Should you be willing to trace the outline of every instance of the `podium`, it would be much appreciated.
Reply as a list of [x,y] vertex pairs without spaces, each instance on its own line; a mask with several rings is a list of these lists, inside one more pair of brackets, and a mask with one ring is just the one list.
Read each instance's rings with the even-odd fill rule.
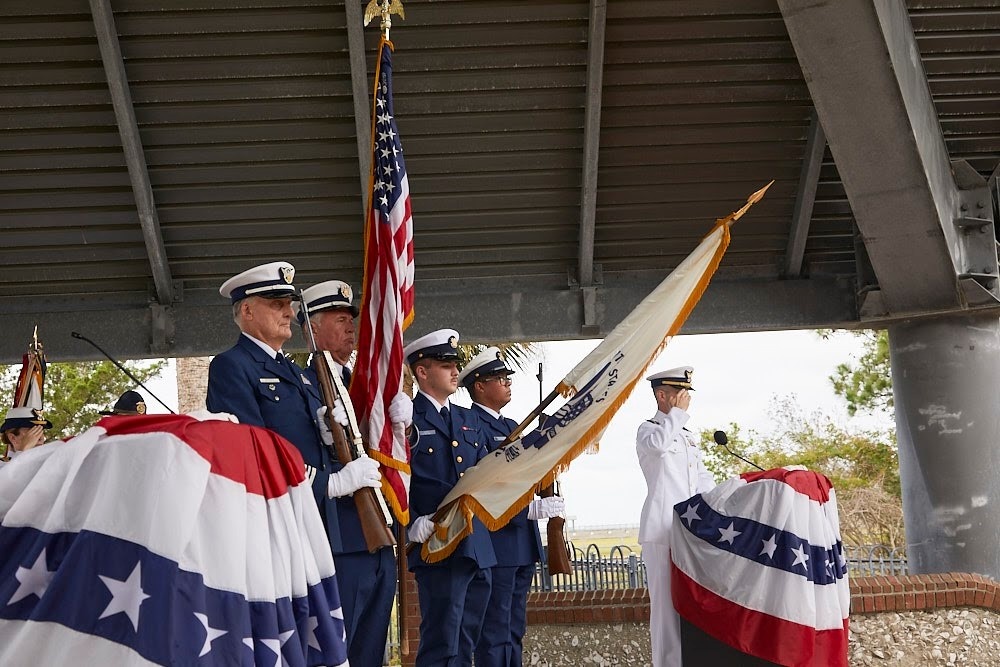
[[739,651],[716,639],[682,618],[681,622],[682,658],[684,667],[701,667],[712,665],[731,667],[776,667],[777,664]]
[[671,600],[681,619],[681,646],[684,666],[718,665],[756,667],[783,665],[791,667],[847,667],[850,594],[833,486],[825,476],[797,467],[742,474],[674,506],[674,524],[671,533]]

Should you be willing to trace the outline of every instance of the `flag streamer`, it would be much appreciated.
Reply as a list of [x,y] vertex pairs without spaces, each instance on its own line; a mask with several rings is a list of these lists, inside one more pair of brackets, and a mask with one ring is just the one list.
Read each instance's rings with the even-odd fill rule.
[[[437,562],[447,557],[472,530],[470,515],[475,514],[491,531],[500,528],[524,508],[539,489],[550,484],[570,462],[598,440],[641,376],[673,335],[677,334],[705,291],[730,242],[729,227],[766,193],[769,184],[751,196],[742,208],[719,220],[694,251],[657,286],[616,328],[560,382],[557,388],[569,401],[533,431],[497,450],[470,469],[443,500],[435,517],[437,528],[434,535],[423,545],[422,556],[426,562]],[[452,503],[459,507],[458,511],[444,512]]]

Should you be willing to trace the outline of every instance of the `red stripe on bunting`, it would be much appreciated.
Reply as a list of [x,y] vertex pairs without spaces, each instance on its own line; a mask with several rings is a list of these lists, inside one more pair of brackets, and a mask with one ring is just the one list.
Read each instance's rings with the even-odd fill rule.
[[264,428],[215,420],[201,421],[185,415],[148,415],[144,416],[109,416],[100,420],[96,425],[105,429],[109,436],[161,432],[174,435],[210,463],[212,473],[229,479],[245,486],[248,493],[260,495],[269,500],[286,494],[289,487],[298,485],[305,480],[304,461],[296,448],[278,434]]
[[829,479],[822,475],[808,470],[790,470],[783,468],[776,468],[760,472],[753,472],[743,473],[740,477],[748,483],[760,480],[770,479],[782,482],[804,495],[820,503],[826,503],[829,499],[830,491],[833,487]]
[[844,630],[819,630],[740,606],[701,586],[676,567],[671,564],[671,577],[673,604],[681,617],[720,641],[744,653],[788,667],[847,667],[848,635],[848,619],[844,619]]

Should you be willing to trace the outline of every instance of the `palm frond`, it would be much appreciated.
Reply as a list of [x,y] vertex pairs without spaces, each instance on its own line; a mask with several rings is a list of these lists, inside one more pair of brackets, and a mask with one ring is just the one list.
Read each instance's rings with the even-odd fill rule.
[[464,367],[472,358],[492,345],[500,349],[506,361],[518,370],[526,371],[530,369],[528,364],[536,359],[541,352],[533,343],[495,343],[493,344],[459,344],[460,368]]

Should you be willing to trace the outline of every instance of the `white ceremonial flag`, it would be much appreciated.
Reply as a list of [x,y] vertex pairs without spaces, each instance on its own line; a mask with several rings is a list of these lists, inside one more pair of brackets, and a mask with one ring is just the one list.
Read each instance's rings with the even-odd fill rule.
[[525,507],[538,489],[548,486],[571,461],[599,440],[605,429],[636,383],[673,335],[677,334],[704,292],[730,242],[729,227],[763,196],[769,185],[750,196],[744,207],[717,221],[713,229],[680,265],[676,268],[586,357],[563,379],[556,389],[570,399],[540,426],[506,446],[500,448],[471,468],[443,500],[435,517],[436,531],[423,546],[422,557],[426,562],[436,562],[446,558],[472,529],[471,518],[474,513],[491,531],[500,528]]

